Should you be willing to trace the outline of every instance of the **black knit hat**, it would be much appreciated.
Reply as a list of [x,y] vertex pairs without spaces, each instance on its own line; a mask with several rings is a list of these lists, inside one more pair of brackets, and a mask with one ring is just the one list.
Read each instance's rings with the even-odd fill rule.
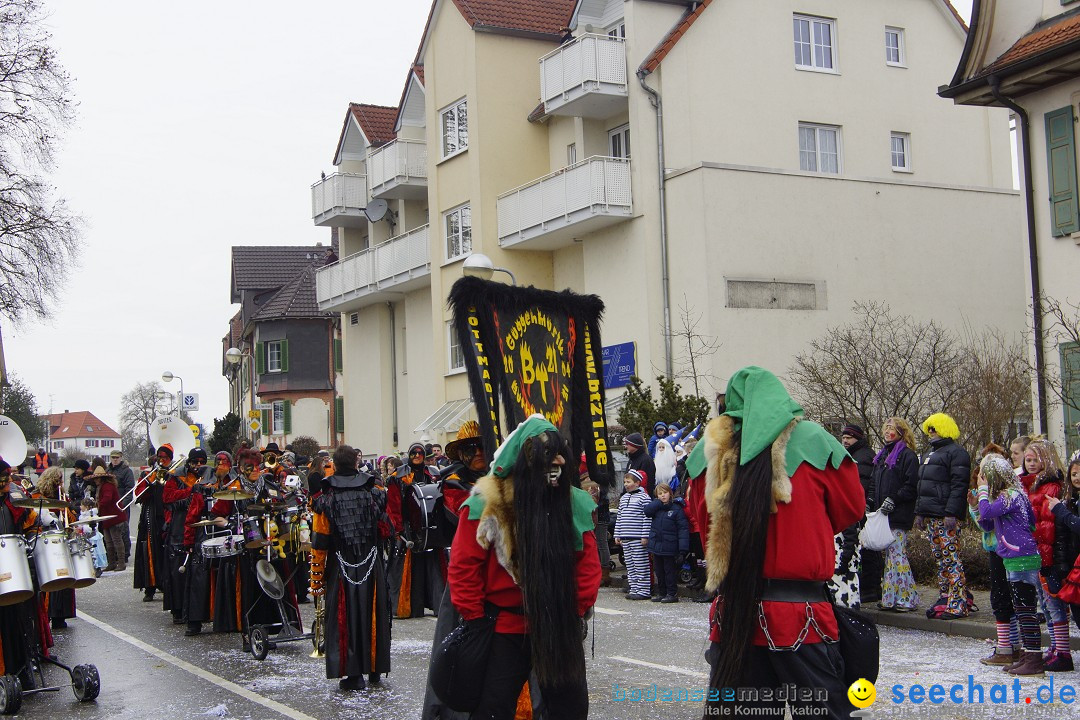
[[859,440],[865,439],[865,432],[861,426],[854,424],[846,424],[842,429],[841,434],[853,437]]
[[644,441],[642,435],[636,432],[625,436],[624,441],[627,444],[633,445],[639,448],[644,447]]
[[86,472],[90,470],[90,465],[88,461],[84,459],[76,460],[73,466],[76,469],[80,469]]
[[188,453],[188,461],[200,459],[204,462],[208,460],[207,452],[201,448],[195,448]]

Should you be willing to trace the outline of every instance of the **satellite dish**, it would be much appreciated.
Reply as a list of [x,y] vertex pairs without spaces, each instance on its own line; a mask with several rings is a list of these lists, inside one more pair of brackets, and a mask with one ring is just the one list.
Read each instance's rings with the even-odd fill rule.
[[389,211],[388,203],[383,199],[373,199],[365,206],[364,213],[366,217],[370,222],[374,223],[384,219]]

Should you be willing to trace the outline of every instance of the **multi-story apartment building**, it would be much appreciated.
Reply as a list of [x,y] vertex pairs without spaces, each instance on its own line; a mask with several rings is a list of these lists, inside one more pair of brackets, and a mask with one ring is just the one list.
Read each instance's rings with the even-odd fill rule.
[[1026,231],[1018,233],[1013,244],[1026,248],[1023,271],[1029,299],[1038,298],[1044,311],[1057,303],[1068,328],[1050,318],[1040,318],[1032,349],[1033,363],[1045,367],[1045,380],[1034,392],[1042,430],[1071,454],[1080,448],[1077,424],[1080,420],[1080,291],[1072,274],[1080,267],[1080,205],[1078,199],[1075,125],[1080,101],[1080,3],[1075,0],[973,0],[971,30],[951,82],[940,93],[963,107],[1007,107],[1016,117],[1021,137],[1018,148],[1021,179],[1028,220]]
[[[425,434],[435,440],[454,430],[469,413],[469,392],[445,300],[469,253],[483,253],[526,285],[599,294],[607,305],[602,334],[605,345],[636,343],[636,374],[648,380],[678,364],[683,352],[665,331],[684,303],[701,316],[697,331],[722,343],[705,370],[722,387],[732,371],[752,362],[784,373],[811,339],[848,320],[854,301],[885,301],[903,313],[952,325],[988,325],[1018,333],[1024,328],[1020,198],[1013,188],[1008,114],[1000,109],[956,108],[936,96],[965,43],[965,24],[946,0],[809,0],[686,2],[650,0],[494,0],[481,5],[435,0],[398,108],[351,105],[334,158],[340,172],[313,187],[314,222],[339,229],[341,260],[316,272],[319,308],[341,313],[344,340],[345,438],[373,451],[399,448]],[[350,199],[325,212],[327,189],[354,185]],[[978,277],[1001,277],[1004,284],[989,292]]]

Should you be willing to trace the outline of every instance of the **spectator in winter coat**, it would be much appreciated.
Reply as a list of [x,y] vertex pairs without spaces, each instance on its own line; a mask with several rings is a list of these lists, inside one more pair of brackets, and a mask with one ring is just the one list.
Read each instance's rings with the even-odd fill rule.
[[[108,472],[115,477],[118,491],[121,499],[134,488],[135,482],[133,471],[123,458],[121,450],[113,450],[110,454],[110,460]],[[125,563],[130,559],[131,540],[128,520],[124,519],[120,533],[123,538],[125,550]]]
[[[880,599],[880,579],[882,571],[882,559],[880,551],[864,550],[859,544],[858,535],[865,519],[861,519],[835,536],[836,560],[834,575],[829,584],[838,603],[847,607],[858,608],[862,602],[875,602]],[[857,465],[861,484],[866,495],[873,466],[874,454],[868,444],[862,427],[848,422],[841,431],[841,442]],[[870,582],[863,584],[863,575],[869,576]]]
[[632,470],[640,470],[647,481],[644,487],[646,494],[651,496],[651,483],[655,481],[656,473],[655,464],[652,457],[644,449],[644,442],[640,433],[631,433],[624,438],[624,448],[628,457],[627,471]]
[[[919,598],[906,552],[906,539],[913,526],[915,502],[918,490],[919,459],[914,450],[913,432],[907,422],[900,418],[894,417],[887,420],[881,431],[886,444],[875,457],[868,492],[870,510],[878,510],[887,516],[895,541],[885,552],[884,577],[880,575],[875,578],[880,585],[879,609],[906,612],[917,609]],[[879,587],[870,588],[863,584],[864,598]],[[864,552],[864,569],[868,553]]]
[[658,440],[662,438],[666,438],[669,432],[669,425],[659,420],[653,427],[654,432],[648,442],[648,456],[655,458],[655,447]]
[[650,584],[651,576],[647,548],[650,531],[650,522],[644,512],[645,507],[649,504],[650,498],[643,488],[647,481],[642,471],[630,469],[624,479],[625,492],[620,499],[615,529],[616,543],[622,547],[630,590],[628,600],[645,600],[650,598]]
[[1050,497],[1046,503],[1053,513],[1056,520],[1056,537],[1054,547],[1054,559],[1056,572],[1062,580],[1059,597],[1069,604],[1074,622],[1080,627],[1080,569],[1077,562],[1080,556],[1080,490],[1080,460],[1073,460],[1068,467],[1068,481],[1063,502]]
[[959,437],[959,429],[952,417],[944,413],[935,413],[928,417],[920,427],[929,437],[930,445],[922,457],[919,472],[918,493],[915,508],[915,526],[926,530],[938,567],[939,600],[926,612],[929,619],[952,619],[966,617],[969,611],[965,576],[959,553],[959,519],[965,515],[967,489],[971,468],[970,457],[966,450],[954,441]]
[[[83,459],[75,460],[73,468],[73,473],[69,481],[68,488],[68,495],[69,501],[78,504],[87,493],[87,484],[90,465],[88,461]],[[94,486],[90,483],[91,494],[93,494]]]
[[682,500],[674,498],[671,487],[667,483],[659,482],[655,485],[657,498],[651,501],[644,509],[644,514],[651,519],[649,538],[647,550],[653,556],[657,575],[658,594],[652,597],[652,602],[673,603],[678,602],[677,591],[678,570],[682,565],[689,550],[689,527]]

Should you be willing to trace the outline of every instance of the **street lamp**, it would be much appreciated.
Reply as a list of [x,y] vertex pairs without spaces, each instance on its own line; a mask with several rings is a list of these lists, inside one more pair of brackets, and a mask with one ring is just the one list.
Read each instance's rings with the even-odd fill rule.
[[477,277],[484,280],[490,280],[494,272],[503,272],[510,276],[512,285],[516,285],[516,279],[512,272],[508,269],[494,266],[493,262],[487,255],[480,253],[472,253],[464,260],[463,267],[463,274],[469,276]]
[[184,395],[183,388],[183,381],[181,377],[175,375],[170,371],[164,371],[161,377],[164,382],[169,383],[175,378],[180,381],[180,392],[178,397],[179,399],[177,406],[177,414],[179,415],[183,408],[183,399]]

